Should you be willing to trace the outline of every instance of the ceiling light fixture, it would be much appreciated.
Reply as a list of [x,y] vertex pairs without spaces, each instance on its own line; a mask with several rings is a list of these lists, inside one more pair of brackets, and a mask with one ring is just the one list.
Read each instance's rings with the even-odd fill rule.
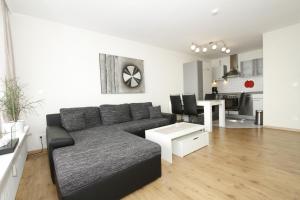
[[198,53],[202,50],[203,53],[205,53],[209,51],[211,49],[215,51],[217,50],[223,53],[225,53],[229,54],[231,51],[227,46],[224,41],[221,40],[219,41],[210,42],[206,44],[199,45],[195,43],[192,43],[190,47],[191,50],[197,53]]
[[190,48],[192,49],[190,50],[195,50],[196,49],[196,45],[193,43]]

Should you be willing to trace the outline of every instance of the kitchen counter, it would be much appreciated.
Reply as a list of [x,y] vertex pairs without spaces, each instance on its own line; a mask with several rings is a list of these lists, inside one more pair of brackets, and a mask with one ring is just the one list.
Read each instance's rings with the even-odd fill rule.
[[[232,92],[230,93],[218,93],[218,95],[238,95],[244,92]],[[263,91],[257,91],[253,92],[245,92],[243,93],[252,94],[263,94]]]

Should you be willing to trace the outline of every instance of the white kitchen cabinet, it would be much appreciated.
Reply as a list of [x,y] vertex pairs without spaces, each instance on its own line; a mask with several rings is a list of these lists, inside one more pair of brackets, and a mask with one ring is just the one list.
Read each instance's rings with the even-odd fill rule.
[[199,100],[203,100],[204,97],[206,93],[211,93],[211,83],[212,85],[211,75],[212,73],[210,67],[207,62],[201,61],[192,61],[194,62],[185,63],[183,66],[183,71],[184,89],[184,93],[187,94],[195,94],[198,101]]
[[252,95],[253,103],[253,114],[255,117],[256,110],[263,110],[263,94],[254,94]]

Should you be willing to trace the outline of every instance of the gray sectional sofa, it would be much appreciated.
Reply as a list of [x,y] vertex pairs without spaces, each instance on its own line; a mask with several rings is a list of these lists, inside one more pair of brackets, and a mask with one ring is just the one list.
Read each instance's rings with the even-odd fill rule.
[[171,114],[165,114],[160,112],[158,107],[152,107],[152,103],[149,102],[145,103],[139,103],[115,105],[103,105],[95,107],[65,108],[61,109],[59,114],[50,114],[46,116],[47,122],[47,126],[46,133],[47,137],[48,153],[51,175],[53,181],[57,187],[59,199],[64,200],[76,200],[83,199],[96,200],[106,199],[104,200],[118,199],[145,185],[161,176],[161,153],[160,146],[143,138],[145,134],[145,130],[171,124],[176,122],[176,116]]

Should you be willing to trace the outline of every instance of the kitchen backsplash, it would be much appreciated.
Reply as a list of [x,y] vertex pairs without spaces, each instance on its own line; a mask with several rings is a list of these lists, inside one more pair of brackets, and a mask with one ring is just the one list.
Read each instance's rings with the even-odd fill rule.
[[[221,93],[227,93],[246,92],[262,92],[263,90],[263,76],[255,76],[257,77],[252,77],[244,78],[240,77],[232,78],[228,78],[227,82],[225,81],[217,81],[218,92]],[[251,88],[247,88],[245,87],[245,83],[247,80],[251,80],[254,82],[254,86]]]

